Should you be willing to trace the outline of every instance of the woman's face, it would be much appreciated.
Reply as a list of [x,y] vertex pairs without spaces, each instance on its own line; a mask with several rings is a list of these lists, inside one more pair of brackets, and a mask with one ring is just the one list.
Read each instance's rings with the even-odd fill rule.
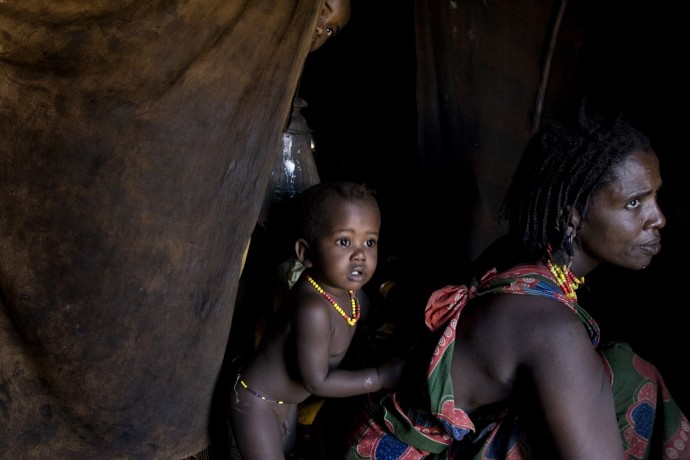
[[334,36],[346,25],[349,20],[351,12],[350,0],[326,0],[319,15],[316,28],[309,52],[314,51],[319,48],[330,38]]
[[666,220],[657,202],[657,193],[662,183],[657,155],[636,150],[614,169],[615,179],[610,183],[599,190],[592,198],[587,216],[580,223],[577,233],[585,253],[592,259],[630,269],[641,269],[646,267],[661,248],[660,229],[665,226]]

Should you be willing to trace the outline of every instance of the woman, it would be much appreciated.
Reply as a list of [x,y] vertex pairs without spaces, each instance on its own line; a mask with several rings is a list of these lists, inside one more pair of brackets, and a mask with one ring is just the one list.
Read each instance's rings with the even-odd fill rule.
[[467,286],[448,286],[433,293],[424,312],[429,335],[419,343],[397,390],[367,397],[361,404],[327,402],[312,429],[323,458],[419,459],[423,458],[484,459],[564,458],[569,459],[690,458],[690,425],[671,397],[655,367],[638,356],[625,344],[600,345],[598,324],[578,302],[577,291],[591,271],[605,263],[633,270],[645,269],[661,248],[660,231],[666,222],[655,198],[662,183],[657,157],[646,137],[626,122],[592,117],[573,126],[551,123],[530,141],[516,172],[501,214],[509,219],[509,234],[490,247],[474,265],[478,276]]

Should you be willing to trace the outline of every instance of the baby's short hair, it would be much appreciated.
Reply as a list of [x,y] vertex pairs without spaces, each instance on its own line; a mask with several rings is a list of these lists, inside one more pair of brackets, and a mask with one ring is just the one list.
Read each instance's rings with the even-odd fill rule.
[[330,182],[322,182],[314,185],[305,190],[296,197],[296,203],[295,238],[304,238],[311,243],[316,240],[323,228],[326,212],[334,201],[357,202],[370,201],[377,205],[375,191],[365,184],[347,181],[334,181]]

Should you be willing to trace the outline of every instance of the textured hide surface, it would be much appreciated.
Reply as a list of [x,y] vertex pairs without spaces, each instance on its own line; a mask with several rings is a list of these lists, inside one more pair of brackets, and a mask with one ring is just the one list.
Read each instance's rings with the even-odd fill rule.
[[258,217],[262,199],[317,19],[319,0],[79,1],[5,1],[0,4],[0,428],[0,455],[4,458],[180,458],[207,446],[211,400],[228,337],[243,252]]

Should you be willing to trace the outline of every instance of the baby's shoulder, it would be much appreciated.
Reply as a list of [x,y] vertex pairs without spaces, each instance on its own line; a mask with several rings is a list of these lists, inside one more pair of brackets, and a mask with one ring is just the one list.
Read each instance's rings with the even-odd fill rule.
[[296,285],[286,298],[284,306],[290,317],[289,320],[296,321],[307,321],[322,322],[329,321],[330,316],[329,305],[321,295],[312,288],[307,289],[302,285]]

